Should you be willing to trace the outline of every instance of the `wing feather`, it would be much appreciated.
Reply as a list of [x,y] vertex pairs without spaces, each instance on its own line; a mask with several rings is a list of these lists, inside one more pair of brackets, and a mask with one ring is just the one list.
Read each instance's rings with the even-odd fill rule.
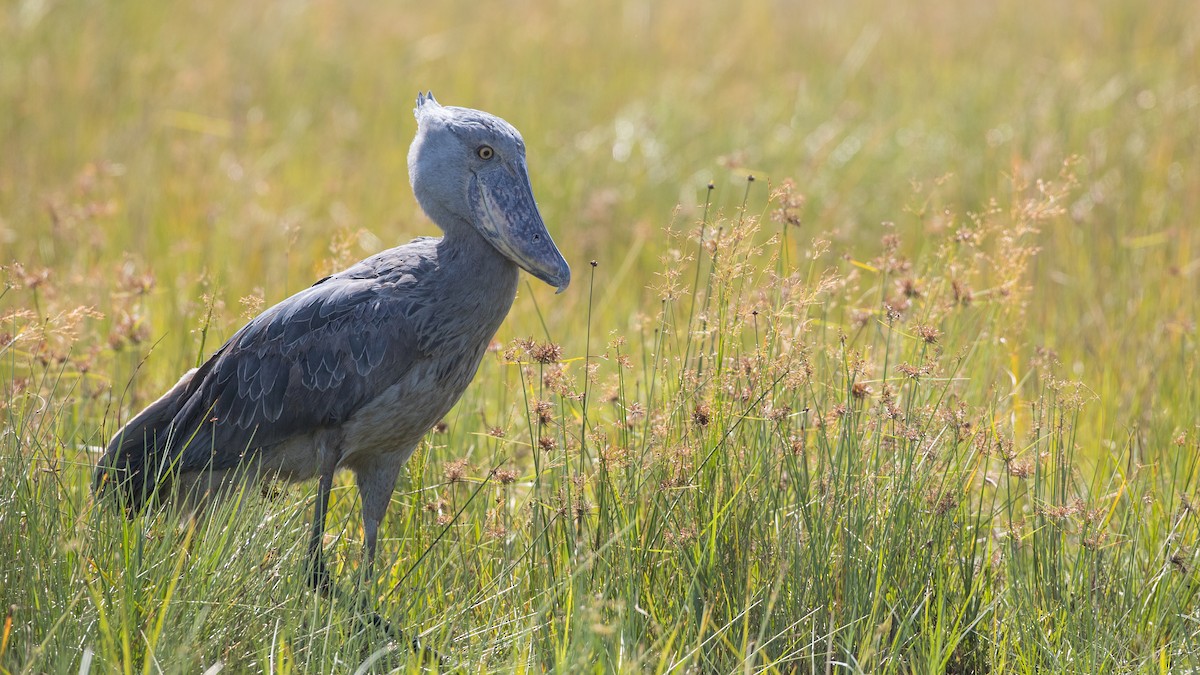
[[429,257],[384,261],[377,260],[388,253],[403,252],[405,246],[367,260],[340,274],[334,275],[272,307],[237,332],[201,369],[204,377],[172,425],[193,440],[183,448],[178,467],[184,471],[206,467],[221,469],[235,465],[250,451],[347,421],[356,411],[400,379],[417,361],[430,356],[437,345],[422,283],[437,261]]

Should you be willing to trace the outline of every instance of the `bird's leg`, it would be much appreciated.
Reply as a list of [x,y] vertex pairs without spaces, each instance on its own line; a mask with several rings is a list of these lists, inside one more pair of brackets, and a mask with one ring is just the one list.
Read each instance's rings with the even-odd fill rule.
[[364,462],[355,469],[356,479],[362,502],[362,514],[364,530],[364,544],[362,578],[368,581],[373,581],[375,577],[373,568],[377,548],[378,530],[389,505],[399,471],[408,453],[381,455]]
[[365,536],[361,577],[368,582],[373,582],[376,577],[374,570],[374,563],[376,555],[378,531],[382,518],[382,513],[374,517],[368,516],[364,504],[364,532]]
[[[368,460],[361,460],[355,471],[361,499],[364,530],[364,546],[362,579],[373,587],[375,577],[373,569],[377,546],[378,530],[389,504],[400,468],[412,452],[410,448],[403,452],[376,456]],[[361,597],[361,612],[370,624],[390,635],[398,642],[409,642],[413,652],[445,667],[446,661],[436,650],[423,646],[417,638],[408,638],[371,607],[369,597]]]
[[318,490],[309,546],[308,570],[310,582],[317,592],[328,592],[331,586],[329,573],[323,559],[323,537],[326,518],[333,480],[337,465],[337,455],[327,443],[322,443],[320,451],[321,459],[321,471],[319,479]]

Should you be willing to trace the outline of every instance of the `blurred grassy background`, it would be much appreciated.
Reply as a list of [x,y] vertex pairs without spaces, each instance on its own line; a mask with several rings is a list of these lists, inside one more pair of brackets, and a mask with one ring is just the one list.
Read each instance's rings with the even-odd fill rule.
[[[25,0],[0,11],[0,108],[0,259],[51,270],[60,303],[93,305],[114,322],[126,308],[114,306],[112,279],[152,273],[157,284],[134,319],[163,341],[147,372],[157,385],[197,356],[195,305],[207,288],[227,307],[213,316],[222,337],[241,321],[237,300],[254,293],[278,301],[334,266],[434,230],[414,206],[405,171],[415,91],[431,88],[443,102],[487,109],[511,120],[526,136],[535,188],[545,216],[576,271],[598,259],[598,326],[619,329],[638,310],[648,275],[665,247],[661,231],[677,204],[689,221],[709,179],[727,205],[741,200],[740,177],[794,178],[807,199],[802,238],[827,232],[838,249],[866,258],[889,220],[917,256],[927,233],[954,226],[938,218],[942,206],[979,212],[1016,177],[1054,176],[1064,158],[1078,157],[1070,220],[1044,232],[1029,316],[1031,339],[1052,348],[1104,401],[1092,411],[1106,435],[1150,415],[1196,410],[1195,394],[1182,401],[1186,352],[1195,346],[1200,231],[1200,8],[1188,1],[848,3],[439,3],[435,9],[412,3],[65,3]],[[553,334],[570,342],[585,302],[582,282],[553,302],[538,288]],[[531,331],[527,298],[501,335]]]

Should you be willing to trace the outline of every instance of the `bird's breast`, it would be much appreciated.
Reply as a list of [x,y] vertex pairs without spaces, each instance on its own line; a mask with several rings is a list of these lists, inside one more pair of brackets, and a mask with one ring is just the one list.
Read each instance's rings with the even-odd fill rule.
[[456,357],[432,358],[420,361],[403,377],[361,408],[344,426],[345,435],[343,463],[354,464],[354,455],[411,452],[424,434],[445,416],[458,400],[474,376],[482,357],[483,348],[474,353],[461,353]]

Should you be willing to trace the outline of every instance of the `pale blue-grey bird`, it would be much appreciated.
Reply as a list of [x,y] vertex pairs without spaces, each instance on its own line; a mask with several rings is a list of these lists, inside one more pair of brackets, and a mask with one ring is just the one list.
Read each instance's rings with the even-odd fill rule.
[[476,110],[440,105],[431,94],[421,94],[414,111],[419,127],[407,157],[411,186],[423,210],[443,232],[442,238],[420,238],[370,257],[273,306],[244,326],[201,366],[185,374],[173,388],[127,423],[111,440],[96,469],[97,492],[116,485],[131,514],[171,488],[190,493],[219,492],[234,481],[264,479],[319,480],[309,551],[309,569],[315,584],[329,584],[322,557],[322,537],[330,491],[337,468],[353,471],[361,497],[366,575],[370,573],[380,526],[401,468],[425,433],[450,410],[473,378],[488,345],[514,301],[520,268],[561,291],[570,283],[570,268],[549,235],[535,201],[527,171],[524,142],[515,128],[498,117]]

